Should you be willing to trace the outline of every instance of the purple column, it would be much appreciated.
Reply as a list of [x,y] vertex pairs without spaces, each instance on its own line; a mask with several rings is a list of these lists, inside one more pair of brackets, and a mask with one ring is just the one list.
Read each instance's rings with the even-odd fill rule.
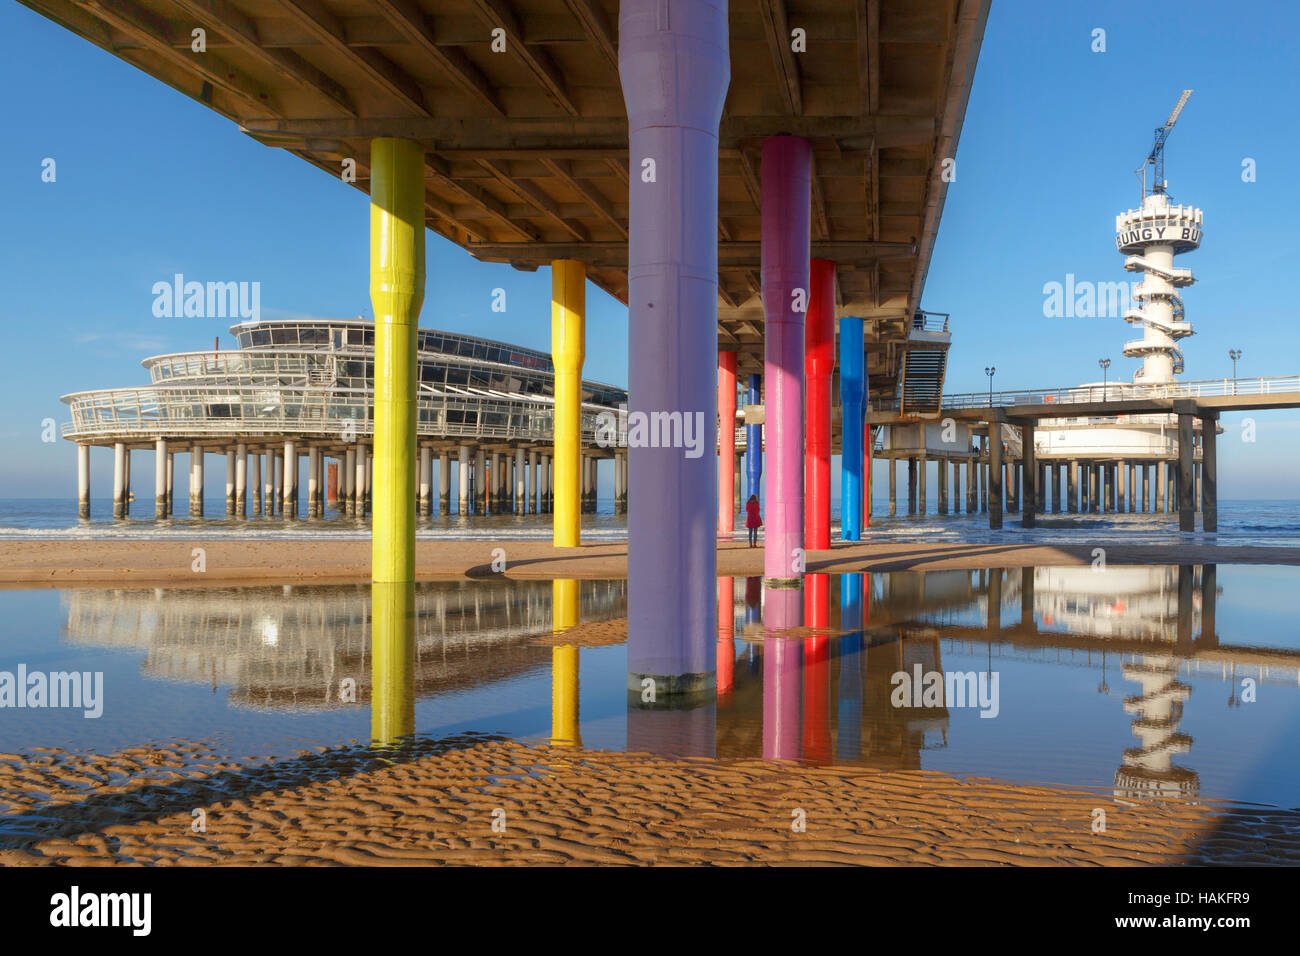
[[[656,695],[713,691],[716,648],[716,422],[718,129],[730,77],[726,0],[622,0],[619,24],[619,67],[629,121],[631,175],[629,189],[629,480],[629,688],[643,691],[645,678],[654,678]],[[682,426],[643,443],[636,439],[636,421],[659,422],[664,414]]]
[[801,571],[804,542],[804,329],[809,292],[811,148],[807,139],[778,135],[763,142],[761,167],[762,287],[766,343],[765,376],[765,417],[768,483],[766,499],[764,569],[767,586],[797,587]]

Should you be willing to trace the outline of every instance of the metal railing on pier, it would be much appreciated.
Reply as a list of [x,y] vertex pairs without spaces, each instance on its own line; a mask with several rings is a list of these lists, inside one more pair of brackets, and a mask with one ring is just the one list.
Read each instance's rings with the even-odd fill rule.
[[[1279,394],[1300,391],[1300,375],[1248,379],[1216,379],[1148,385],[1119,382],[1115,383],[1022,390],[944,394],[939,405],[943,409],[966,409],[1028,405],[1097,403],[1111,401],[1135,401],[1155,399],[1184,399]],[[870,406],[873,411],[899,411],[900,398],[896,397],[872,398]]]

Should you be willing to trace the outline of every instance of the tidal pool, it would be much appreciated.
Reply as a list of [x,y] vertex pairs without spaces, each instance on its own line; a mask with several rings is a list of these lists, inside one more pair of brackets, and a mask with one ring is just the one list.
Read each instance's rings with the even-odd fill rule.
[[[1175,796],[1296,807],[1300,774],[1300,632],[1294,621],[1300,567],[1197,565],[807,575],[801,592],[765,593],[758,578],[719,578],[716,691],[686,702],[647,701],[627,688],[626,645],[575,646],[564,642],[565,626],[605,621],[608,640],[626,612],[626,581],[534,582],[499,579],[421,584],[414,587],[412,657],[399,673],[410,693],[415,733],[427,739],[474,731],[525,739],[564,739],[587,748],[925,770],[1101,788],[1123,799]],[[27,755],[46,749],[103,755],[181,740],[206,742],[236,762],[276,760],[315,748],[367,742],[385,689],[372,681],[370,589],[364,585],[284,588],[27,590],[0,593],[0,751]],[[82,707],[55,706],[57,674],[102,675],[98,718]],[[49,678],[40,706],[17,706],[19,673]],[[575,603],[556,614],[559,594]]]

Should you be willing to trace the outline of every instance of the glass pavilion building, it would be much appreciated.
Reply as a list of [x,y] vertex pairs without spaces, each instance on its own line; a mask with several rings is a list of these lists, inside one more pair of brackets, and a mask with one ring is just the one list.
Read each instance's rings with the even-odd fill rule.
[[[89,515],[89,448],[105,446],[114,450],[114,516],[123,518],[130,508],[130,449],[155,450],[156,517],[171,515],[176,480],[174,455],[189,454],[191,515],[201,515],[205,456],[213,453],[226,457],[226,513],[298,516],[300,459],[307,461],[306,515],[318,516],[335,503],[344,514],[364,515],[368,502],[373,430],[374,322],[362,319],[294,319],[244,323],[231,327],[237,349],[167,354],[144,359],[149,385],[77,392],[62,396],[72,413],[62,435],[78,444],[79,504],[83,518]],[[451,513],[452,465],[456,468],[459,514],[536,513],[550,510],[554,375],[551,357],[542,352],[478,337],[429,329],[418,329],[418,482],[421,514]],[[594,511],[596,459],[614,458],[616,510],[626,508],[626,450],[595,445],[598,415],[617,412],[627,401],[627,390],[585,380],[582,385],[583,508]]]

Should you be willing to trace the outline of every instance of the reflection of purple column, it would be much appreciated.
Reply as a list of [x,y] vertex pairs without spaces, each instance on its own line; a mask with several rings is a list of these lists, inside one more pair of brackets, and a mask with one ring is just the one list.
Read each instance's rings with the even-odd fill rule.
[[644,677],[654,677],[658,696],[713,686],[716,648],[716,424],[718,129],[730,75],[726,0],[623,0],[620,6],[619,65],[629,121],[631,172],[629,191],[629,414],[671,413],[690,423],[705,452],[692,458],[690,448],[630,447],[629,472],[635,485],[629,496],[629,685],[639,690]]
[[764,559],[765,576],[769,582],[790,585],[798,579],[800,567],[795,556],[804,548],[804,324],[809,292],[811,148],[807,139],[777,135],[764,140],[761,165],[762,261],[762,294],[766,329],[765,408],[768,483]]
[[717,722],[717,709],[713,698],[701,696],[679,697],[666,707],[661,702],[657,705],[642,704],[637,692],[629,691],[626,718],[626,747],[629,752],[667,756],[712,758],[716,756]]
[[802,642],[800,638],[781,634],[782,629],[798,627],[802,624],[803,597],[800,590],[789,588],[766,589],[764,608],[765,630],[778,633],[764,638],[763,651],[763,754],[765,759],[796,760],[801,756],[801,736]]

